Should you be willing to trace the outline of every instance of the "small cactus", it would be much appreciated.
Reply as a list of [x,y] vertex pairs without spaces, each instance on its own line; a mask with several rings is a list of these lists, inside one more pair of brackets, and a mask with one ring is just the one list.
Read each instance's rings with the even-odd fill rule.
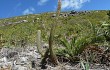
[[3,47],[4,45],[3,34],[0,34],[0,47]]
[[41,30],[38,30],[37,33],[37,49],[39,53],[43,56],[42,52],[41,39]]

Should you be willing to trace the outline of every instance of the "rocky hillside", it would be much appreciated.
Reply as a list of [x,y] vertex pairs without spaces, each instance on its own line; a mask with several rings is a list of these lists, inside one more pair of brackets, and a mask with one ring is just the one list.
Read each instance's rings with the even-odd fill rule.
[[[102,11],[76,11],[66,12],[62,12],[58,18],[54,18],[57,16],[54,12],[45,13],[41,14],[33,14],[22,16],[10,18],[2,19],[0,19],[0,66],[2,70],[42,70],[42,68],[44,68],[48,70],[83,70],[81,69],[87,70],[91,69],[92,70],[96,69],[97,70],[102,70],[100,69],[109,70],[110,68],[110,20],[110,11],[100,10]],[[41,57],[39,50],[43,53],[48,47],[48,42],[49,40],[49,45],[53,46],[54,52],[58,59],[59,63],[58,67],[53,67],[53,63],[52,65],[50,59],[50,52],[47,57],[46,55],[46,60],[43,64],[43,57],[44,57],[45,60],[45,55]],[[56,32],[50,32],[52,24],[53,24],[55,28],[54,31]],[[41,32],[41,35],[39,34],[38,36],[37,31]],[[38,47],[39,45],[42,50],[40,49]],[[52,41],[54,42],[53,45],[52,45]],[[39,39],[40,37],[41,36],[41,40]],[[50,36],[48,35],[52,35],[52,37]],[[40,44],[38,45],[38,43],[42,43]],[[36,45],[37,42],[37,46]]]
[[[60,37],[66,35],[71,35],[73,31],[74,35],[75,34],[79,31],[81,30],[81,28],[77,26],[81,26],[81,27],[89,25],[89,21],[90,22],[94,24],[97,24],[99,26],[104,22],[108,21],[108,17],[107,12],[109,11],[78,11],[80,12],[76,11],[73,11],[69,12],[62,12],[59,17],[58,22],[55,21],[54,18],[55,16],[56,18],[56,14],[54,13],[47,13],[31,15],[28,15],[16,17],[3,19],[0,20],[0,36],[2,36],[3,41],[4,39],[5,45],[10,45],[14,44],[18,45],[23,39],[26,43],[29,43],[34,44],[36,40],[36,36],[37,30],[41,30],[42,32],[42,37],[45,42],[46,40],[47,42],[49,33],[50,27],[50,26],[52,23],[58,23],[58,25],[56,29],[55,36],[59,36]],[[88,31],[88,28],[87,29]]]

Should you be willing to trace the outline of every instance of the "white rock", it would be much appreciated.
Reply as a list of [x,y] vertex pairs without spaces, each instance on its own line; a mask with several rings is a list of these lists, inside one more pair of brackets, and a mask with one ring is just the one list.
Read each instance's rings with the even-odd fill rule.
[[39,20],[39,18],[36,19]]
[[29,70],[25,67],[19,67],[18,70]]
[[26,20],[21,20],[24,22],[29,22]]
[[43,46],[43,48],[47,48],[49,45],[50,44],[44,43]]
[[15,70],[28,70],[27,67],[21,66],[22,65],[17,65],[12,69]]
[[7,58],[5,57],[4,57],[0,59],[1,62],[5,62],[6,63],[7,62]]
[[26,61],[28,60],[28,57],[21,57],[20,60],[25,62]]

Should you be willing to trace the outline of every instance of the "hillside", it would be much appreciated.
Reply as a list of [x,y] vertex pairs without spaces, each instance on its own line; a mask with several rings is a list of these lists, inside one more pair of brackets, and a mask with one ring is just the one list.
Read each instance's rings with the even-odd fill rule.
[[[53,12],[44,13],[40,14],[33,14],[22,16],[15,17],[3,19],[0,19],[0,61],[1,69],[5,67],[3,66],[9,65],[11,65],[6,67],[9,68],[13,70],[29,70],[33,69],[42,70],[42,68],[44,68],[48,70],[67,70],[71,69],[76,70],[80,70],[84,69],[85,70],[93,69],[99,70],[103,69],[105,70],[110,69],[110,11],[102,10],[99,11],[76,11],[64,12],[60,13],[60,16],[58,16]],[[58,66],[54,67],[53,66],[57,65],[58,62]],[[40,37],[40,35],[41,36],[41,40]],[[40,34],[41,31],[41,35]]]
[[[37,32],[35,31],[40,30],[42,31],[42,39],[43,37],[44,41],[47,41],[49,33],[50,27],[50,26],[52,23],[56,23],[55,19],[54,21],[55,14],[53,13],[44,13],[42,14],[28,15],[16,17],[11,18],[3,19],[0,20],[0,34],[3,35],[3,39],[8,43],[12,41],[16,41],[16,42],[26,38],[27,42],[31,43],[35,43],[36,39],[36,34]],[[80,27],[86,27],[90,24],[89,22],[93,23],[91,24],[95,24],[99,26],[104,22],[109,20],[108,19],[107,12],[109,11],[83,11],[77,12],[74,11],[70,12],[65,12],[61,13],[60,18],[59,17],[57,24],[58,22],[58,27],[57,25],[55,36],[60,36],[61,34],[61,37],[65,35],[70,35],[74,33],[75,35],[76,33],[77,32],[81,30],[85,30],[84,31],[86,32],[91,29],[89,28],[87,28],[86,31],[85,31],[86,30]]]

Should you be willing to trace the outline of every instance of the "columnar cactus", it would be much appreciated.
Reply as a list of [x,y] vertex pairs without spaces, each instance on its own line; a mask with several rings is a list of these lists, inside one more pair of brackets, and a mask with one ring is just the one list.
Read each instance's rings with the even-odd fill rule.
[[37,49],[40,54],[43,55],[42,52],[41,39],[41,30],[38,30],[37,33]]
[[3,36],[4,35],[0,34],[0,47],[3,47]]

